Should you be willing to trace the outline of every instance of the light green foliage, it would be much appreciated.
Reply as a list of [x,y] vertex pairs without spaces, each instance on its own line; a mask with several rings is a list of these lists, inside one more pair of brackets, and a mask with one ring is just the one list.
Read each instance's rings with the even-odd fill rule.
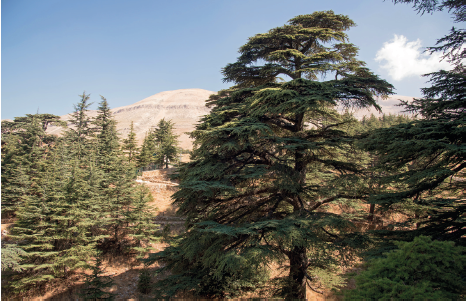
[[[290,283],[283,288],[284,299],[305,299],[306,281],[334,286],[341,284],[340,279],[329,279],[319,268],[331,271],[339,265],[344,265],[356,250],[363,246],[364,238],[351,233],[352,225],[348,218],[327,212],[323,206],[333,203],[366,198],[368,193],[364,187],[355,187],[361,178],[359,172],[364,166],[356,160],[360,157],[353,146],[354,138],[345,131],[344,125],[350,122],[349,116],[338,114],[334,106],[377,107],[373,95],[387,96],[391,92],[392,86],[369,71],[355,57],[356,47],[348,43],[344,31],[354,24],[348,17],[326,11],[295,17],[288,24],[250,38],[247,44],[240,48],[241,55],[236,63],[230,64],[223,69],[225,80],[236,82],[236,86],[211,97],[207,104],[212,108],[211,113],[203,118],[192,135],[195,139],[195,148],[192,154],[192,162],[182,166],[177,177],[181,180],[179,190],[173,196],[181,214],[187,216],[188,232],[180,236],[176,245],[152,256],[152,260],[164,261],[173,275],[158,282],[156,286],[162,294],[171,297],[180,289],[199,291],[205,280],[201,274],[210,277],[210,283],[216,285],[226,277],[233,277],[227,289],[237,282],[252,282],[256,271],[260,272],[274,262],[288,264]],[[314,80],[324,74],[332,74],[336,79],[322,82]],[[281,75],[287,75],[294,80],[278,83],[275,79]],[[251,268],[255,270],[251,275],[243,273]]]
[[95,264],[90,268],[94,271],[90,274],[85,274],[85,280],[84,287],[80,293],[80,298],[85,301],[115,301],[115,295],[111,293],[104,291],[105,288],[108,288],[115,284],[109,276],[103,276],[102,264],[102,260],[99,258],[97,258]]
[[453,242],[447,241],[432,241],[429,237],[421,236],[416,238],[411,242],[396,242],[398,249],[385,254],[384,258],[371,260],[364,271],[356,277],[356,289],[345,292],[345,300],[365,300],[374,301],[381,300],[388,301],[392,300],[417,301],[441,301],[464,300],[466,287],[464,277],[466,270],[466,248],[455,246]]
[[20,272],[25,269],[20,265],[22,258],[22,256],[26,256],[26,252],[20,248],[15,244],[5,244],[1,249],[1,270],[3,275],[7,271],[11,270],[12,271]]

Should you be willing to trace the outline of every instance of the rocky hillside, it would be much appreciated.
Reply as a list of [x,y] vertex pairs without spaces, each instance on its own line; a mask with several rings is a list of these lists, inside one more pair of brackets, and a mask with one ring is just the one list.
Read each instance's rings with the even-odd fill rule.
[[[209,113],[210,109],[205,106],[205,101],[215,92],[202,89],[179,89],[181,90],[167,91],[156,94],[133,104],[116,108],[112,110],[114,117],[118,122],[117,128],[122,138],[126,138],[129,132],[131,122],[134,121],[134,127],[138,142],[142,143],[146,132],[157,125],[158,121],[162,119],[171,120],[175,125],[175,131],[179,136],[180,146],[185,149],[192,149],[192,141],[186,133],[194,130],[195,126],[201,117]],[[411,100],[411,97],[394,95],[385,100],[378,99],[378,103],[382,108],[383,112],[395,114],[404,109],[395,105],[399,103],[398,99]],[[380,115],[375,109],[350,109],[353,114],[359,119],[365,115],[369,116],[372,113]],[[48,133],[60,135],[62,129],[58,127],[50,127]],[[65,121],[69,119],[69,114],[60,117]],[[96,116],[96,111],[89,111],[90,116]]]
[[[130,130],[130,125],[133,120],[138,142],[142,143],[146,132],[157,125],[158,121],[162,119],[171,120],[175,125],[175,131],[179,136],[180,146],[185,149],[192,149],[192,141],[186,133],[194,130],[196,124],[201,117],[209,113],[210,109],[205,106],[205,102],[211,94],[215,94],[215,92],[202,89],[179,89],[181,90],[167,91],[156,94],[133,104],[116,108],[112,110],[114,117],[117,121],[117,129],[122,138],[126,138]],[[60,135],[62,129],[58,127],[50,127],[48,133]],[[69,119],[69,114],[60,117],[65,121]],[[89,116],[96,116],[96,111],[90,111]]]

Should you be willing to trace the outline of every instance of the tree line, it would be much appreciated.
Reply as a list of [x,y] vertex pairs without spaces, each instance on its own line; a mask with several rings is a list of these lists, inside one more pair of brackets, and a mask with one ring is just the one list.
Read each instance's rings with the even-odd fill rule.
[[[153,210],[147,205],[152,199],[149,189],[136,183],[136,160],[139,155],[133,128],[121,146],[114,120],[106,100],[103,96],[94,119],[87,114],[90,96],[83,93],[68,122],[61,121],[60,117],[48,114],[31,114],[8,121],[2,121],[2,218],[17,217],[10,236],[15,244],[2,245],[2,274],[9,276],[9,287],[16,291],[40,286],[53,279],[66,277],[80,268],[92,268],[99,273],[100,256],[106,254],[119,254],[140,255],[148,250],[150,243],[158,240],[158,226],[153,223]],[[166,129],[158,129],[160,141],[164,142],[167,134],[172,139],[171,144],[176,145],[171,123],[163,120],[160,125],[165,125]],[[52,124],[66,128],[61,137],[47,134],[47,129]],[[96,260],[95,264],[87,262],[92,258]]]
[[[204,116],[191,134],[194,144],[190,162],[180,166],[174,176],[181,182],[173,197],[179,214],[186,217],[186,232],[165,238],[170,245],[145,259],[146,264],[157,262],[166,264],[155,272],[163,275],[153,286],[155,299],[173,299],[182,291],[210,299],[235,298],[251,290],[259,297],[304,301],[307,288],[317,292],[340,288],[346,281],[340,269],[353,266],[361,259],[365,261],[363,273],[356,278],[357,288],[341,293],[348,300],[460,300],[465,298],[466,206],[465,194],[466,148],[466,30],[454,28],[428,51],[441,51],[454,68],[428,74],[430,86],[421,90],[424,97],[400,104],[413,116],[396,115],[370,116],[358,121],[350,114],[353,108],[379,108],[375,96],[385,98],[393,94],[394,86],[373,73],[357,58],[358,48],[349,42],[346,32],[356,24],[347,16],[324,11],[294,17],[286,24],[250,38],[241,48],[237,61],[223,68],[224,81],[235,83],[232,87],[211,96],[207,102],[212,112]],[[149,221],[145,221],[147,192],[129,181],[135,176],[131,158],[143,165],[153,163],[166,164],[174,158],[164,152],[166,143],[176,139],[172,135],[161,141],[158,131],[172,124],[161,120],[157,129],[149,132],[140,152],[136,153],[130,134],[124,144],[128,157],[123,157],[105,99],[100,106],[98,116],[93,122],[85,116],[87,97],[84,93],[70,121],[73,125],[62,139],[50,138],[43,129],[57,117],[28,116],[12,123],[2,143],[2,184],[7,181],[5,207],[15,209],[18,219],[15,236],[19,244],[9,250],[9,269],[23,272],[16,275],[12,285],[24,285],[66,275],[69,271],[86,265],[87,258],[109,247],[125,247],[140,251],[155,235]],[[412,4],[421,13],[449,9],[457,23],[465,21],[466,2],[457,0],[435,1],[393,0]],[[282,268],[286,274],[272,279],[269,274],[274,266]],[[348,108],[346,112],[337,112],[337,106]],[[391,215],[399,215],[399,220],[389,220]]]

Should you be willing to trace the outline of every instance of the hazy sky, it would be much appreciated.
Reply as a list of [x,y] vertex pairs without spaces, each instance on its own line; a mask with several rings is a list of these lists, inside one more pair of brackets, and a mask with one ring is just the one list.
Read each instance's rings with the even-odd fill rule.
[[420,96],[420,88],[425,86],[426,79],[418,75],[446,67],[438,58],[420,54],[424,47],[434,45],[437,39],[448,33],[453,24],[450,13],[442,12],[420,16],[408,5],[378,0],[171,0],[1,0],[1,118],[5,119],[36,112],[62,115],[71,112],[83,91],[90,93],[95,109],[101,95],[105,96],[112,108],[131,104],[162,91],[189,88],[199,88],[214,91],[227,88],[233,83],[222,83],[221,68],[235,61],[238,56],[237,50],[252,36],[282,25],[295,16],[323,10],[332,10],[338,14],[348,15],[357,25],[348,32],[350,41],[360,48],[359,59],[365,61],[370,69],[394,85],[398,95]]

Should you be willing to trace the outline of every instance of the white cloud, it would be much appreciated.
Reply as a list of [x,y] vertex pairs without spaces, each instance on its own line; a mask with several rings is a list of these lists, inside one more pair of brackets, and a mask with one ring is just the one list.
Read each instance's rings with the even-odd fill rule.
[[441,53],[434,53],[430,55],[427,53],[423,53],[421,42],[422,41],[418,39],[415,41],[408,42],[408,39],[402,35],[394,35],[393,40],[384,43],[383,47],[376,54],[375,60],[379,62],[384,61],[384,64],[379,66],[386,70],[393,79],[399,81],[406,77],[415,76],[413,75],[420,76],[424,74],[437,71],[441,69],[451,69],[450,64],[446,61],[440,61],[441,57]]

